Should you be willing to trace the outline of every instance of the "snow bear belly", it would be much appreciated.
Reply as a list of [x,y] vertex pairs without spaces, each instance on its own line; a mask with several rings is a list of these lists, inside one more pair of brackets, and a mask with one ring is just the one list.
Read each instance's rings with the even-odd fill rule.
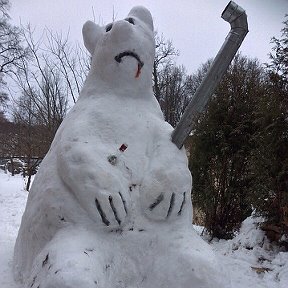
[[[162,137],[161,133],[157,135],[162,128],[156,126],[162,122],[145,107],[126,105],[122,101],[114,103],[110,108],[110,101],[106,102],[102,100],[92,104],[77,103],[75,108],[69,114],[56,136],[54,149],[57,154],[57,168],[61,179],[70,190],[93,221],[110,227],[114,227],[135,218],[134,212],[139,214],[139,188],[142,184],[143,178],[150,164],[156,139]],[[126,218],[129,210],[129,217]]]

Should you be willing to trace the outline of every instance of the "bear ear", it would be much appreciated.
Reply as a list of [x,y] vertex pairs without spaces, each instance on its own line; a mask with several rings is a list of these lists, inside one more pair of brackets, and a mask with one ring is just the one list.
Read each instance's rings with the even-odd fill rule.
[[82,32],[85,48],[89,51],[91,55],[93,55],[96,45],[96,44],[102,33],[102,30],[100,26],[91,21],[88,21],[83,25]]
[[151,13],[150,14],[149,10],[142,6],[137,6],[133,8],[132,8],[128,15],[129,16],[134,16],[139,19],[143,22],[153,31],[154,29],[153,25],[153,21]]

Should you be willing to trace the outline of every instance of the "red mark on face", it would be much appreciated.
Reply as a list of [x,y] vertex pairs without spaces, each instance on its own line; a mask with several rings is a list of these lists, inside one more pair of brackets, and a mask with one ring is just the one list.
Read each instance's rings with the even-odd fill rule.
[[123,152],[127,149],[128,145],[126,144],[122,144],[119,149],[122,153]]
[[139,62],[138,65],[137,71],[135,77],[136,78],[138,78],[140,76],[141,72],[141,66]]

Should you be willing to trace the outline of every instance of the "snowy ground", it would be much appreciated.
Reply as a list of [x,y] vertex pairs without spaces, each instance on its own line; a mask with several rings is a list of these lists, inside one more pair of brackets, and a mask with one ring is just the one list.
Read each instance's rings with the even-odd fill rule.
[[[231,287],[236,288],[284,288],[288,287],[288,253],[279,251],[274,248],[266,241],[262,231],[257,229],[258,218],[248,218],[243,223],[240,233],[234,239],[226,241],[214,241],[211,245],[222,261],[225,269],[230,276],[231,280]],[[22,177],[18,175],[13,177],[6,174],[0,170],[0,273],[0,288],[21,288],[13,281],[12,272],[12,266],[13,248],[24,209],[27,198],[27,193],[24,189],[24,182]],[[202,231],[201,227],[194,227],[201,233]]]
[[1,169],[0,172],[0,244],[0,288],[15,288],[20,286],[14,283],[12,275],[12,261],[14,245],[17,235],[21,220],[22,215],[24,211],[27,198],[28,194],[24,189],[24,184],[23,177],[17,175],[13,177],[8,174],[5,174]]

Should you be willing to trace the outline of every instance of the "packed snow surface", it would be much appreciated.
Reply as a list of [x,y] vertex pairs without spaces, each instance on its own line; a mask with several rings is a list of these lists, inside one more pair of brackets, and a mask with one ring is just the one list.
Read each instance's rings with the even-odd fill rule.
[[8,174],[5,174],[4,171],[0,170],[0,242],[0,288],[8,288],[20,287],[13,282],[12,269],[13,251],[16,238],[20,224],[22,215],[24,211],[28,195],[27,191],[24,191],[24,182],[22,177],[18,175],[13,177]]
[[[239,233],[233,240],[227,240],[214,241],[209,245],[212,247],[224,268],[226,275],[230,275],[231,283],[231,288],[286,288],[288,283],[288,253],[279,251],[268,242],[265,238],[262,231],[258,229],[258,224],[262,219],[249,217],[243,224]],[[22,285],[14,282],[12,272],[12,262],[14,245],[21,219],[26,203],[28,194],[24,189],[24,180],[20,175],[12,176],[0,170],[0,215],[1,219],[0,224],[0,288],[22,288]],[[201,235],[203,227],[195,226],[195,230]],[[84,256],[93,252],[86,248]],[[251,267],[258,268],[258,273]]]

